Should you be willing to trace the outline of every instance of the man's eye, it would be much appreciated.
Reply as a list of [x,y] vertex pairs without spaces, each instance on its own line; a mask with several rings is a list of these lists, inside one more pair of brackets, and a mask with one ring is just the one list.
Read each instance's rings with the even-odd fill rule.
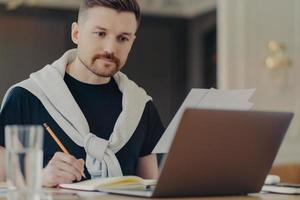
[[121,42],[126,42],[130,40],[126,37],[120,37],[117,39]]
[[99,37],[103,37],[107,34],[104,32],[95,32],[95,34]]

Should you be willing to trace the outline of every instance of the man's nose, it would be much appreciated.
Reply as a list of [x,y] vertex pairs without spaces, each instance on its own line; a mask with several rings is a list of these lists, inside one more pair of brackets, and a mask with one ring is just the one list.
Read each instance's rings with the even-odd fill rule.
[[115,40],[110,38],[108,39],[104,42],[103,47],[104,52],[111,54],[115,54],[116,52],[117,45]]

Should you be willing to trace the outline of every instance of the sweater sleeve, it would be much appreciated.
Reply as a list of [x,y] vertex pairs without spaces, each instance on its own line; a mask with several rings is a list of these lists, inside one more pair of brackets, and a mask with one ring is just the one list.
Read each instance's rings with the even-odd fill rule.
[[156,145],[164,132],[165,129],[163,125],[158,112],[153,102],[151,101],[149,101],[146,106],[147,126],[145,139],[144,140],[140,154],[140,158],[141,157],[151,154]]

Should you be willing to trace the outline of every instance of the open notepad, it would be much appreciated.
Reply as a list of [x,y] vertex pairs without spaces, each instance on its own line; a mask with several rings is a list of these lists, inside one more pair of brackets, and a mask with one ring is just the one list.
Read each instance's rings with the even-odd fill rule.
[[143,179],[137,176],[123,176],[121,177],[102,178],[98,178],[79,182],[70,184],[60,184],[59,187],[69,189],[79,190],[92,191],[104,189],[146,189],[151,188],[151,187],[156,185],[156,180],[150,179]]

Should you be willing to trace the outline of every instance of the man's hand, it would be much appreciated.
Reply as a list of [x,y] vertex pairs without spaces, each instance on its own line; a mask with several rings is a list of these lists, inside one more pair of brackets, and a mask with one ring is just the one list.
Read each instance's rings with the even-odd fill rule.
[[71,183],[75,180],[80,181],[82,177],[81,176],[83,175],[81,175],[84,170],[84,160],[82,159],[77,159],[73,156],[60,152],[56,152],[48,164],[43,170],[42,175],[42,185],[46,187],[51,187],[64,183]]

